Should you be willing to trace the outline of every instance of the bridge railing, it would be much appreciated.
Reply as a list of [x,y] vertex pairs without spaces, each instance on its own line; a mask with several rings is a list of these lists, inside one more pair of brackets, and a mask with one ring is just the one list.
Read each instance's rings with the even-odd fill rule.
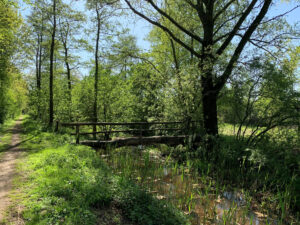
[[[72,132],[71,135],[75,135],[76,139],[76,144],[79,144],[81,135],[92,135],[95,140],[97,134],[104,134],[104,139],[109,140],[110,135],[114,133],[127,133],[134,134],[141,137],[148,133],[160,131],[164,131],[168,132],[170,131],[180,133],[188,128],[189,129],[194,129],[200,121],[190,121],[189,123],[181,121],[161,122],[68,122],[70,123],[56,121],[56,130],[57,132],[60,126],[65,127],[75,127],[75,132]],[[93,132],[88,131],[80,132],[80,126],[93,126]],[[101,129],[97,131],[97,127],[101,127]],[[156,127],[160,125],[162,127]]]

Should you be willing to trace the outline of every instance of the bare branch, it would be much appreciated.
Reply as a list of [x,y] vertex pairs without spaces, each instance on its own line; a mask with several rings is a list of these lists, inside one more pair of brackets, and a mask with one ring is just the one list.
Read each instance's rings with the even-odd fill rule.
[[129,1],[130,0],[125,0],[125,1],[129,7],[133,12],[149,22],[154,25],[157,26],[163,30],[171,36],[174,41],[175,41],[198,57],[202,56],[191,47],[182,41],[174,35],[172,31],[158,22],[155,21],[151,19],[142,13],[138,11],[133,7]]
[[[253,9],[258,0],[252,0],[250,4],[243,14],[242,15],[236,24],[227,38],[223,43],[221,46],[217,51],[217,55],[221,55],[223,52],[225,50],[232,40],[245,20]],[[256,25],[255,28],[257,27]]]
[[239,43],[224,72],[222,76],[218,78],[215,88],[218,92],[224,86],[234,67],[234,65],[237,61],[242,51],[249,40],[251,36],[262,20],[266,14],[269,8],[272,1],[273,0],[265,0],[264,4],[261,10],[249,27],[248,29],[243,36]]
[[223,20],[223,24],[222,22],[221,25],[217,27],[215,31],[214,30],[214,35],[216,35],[220,30],[221,29],[223,28],[225,24],[233,20],[239,16],[243,15],[241,14],[243,13],[238,13],[240,14],[237,14],[231,17],[224,21]]
[[200,43],[204,43],[203,42],[202,38],[201,38],[193,33],[189,31],[182,26],[169,15],[164,11],[157,6],[152,0],[145,0],[150,3],[153,8],[159,13],[166,18],[171,22],[179,29],[183,32],[185,33],[194,39],[200,42]]
[[280,18],[290,13],[296,9],[300,7],[300,5],[298,5],[296,6],[290,10],[285,12],[285,13],[280,14],[272,18],[265,21],[262,21],[261,24],[264,24]]
[[237,0],[232,0],[230,1],[218,12],[216,14],[213,19],[215,22],[219,16],[226,11],[227,8],[235,1]]
[[275,60],[278,59],[273,53],[264,47],[256,43],[251,39],[249,39],[249,41],[250,43],[258,48],[262,49],[263,50],[272,56]]

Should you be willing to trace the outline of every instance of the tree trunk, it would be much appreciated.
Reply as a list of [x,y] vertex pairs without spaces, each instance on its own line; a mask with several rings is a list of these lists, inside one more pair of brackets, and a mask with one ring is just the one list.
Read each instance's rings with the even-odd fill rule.
[[206,151],[205,156],[207,159],[212,160],[212,157],[216,157],[218,156],[213,154],[213,153],[215,149],[215,139],[213,138],[217,137],[218,133],[218,128],[217,107],[217,102],[218,94],[213,87],[212,74],[208,74],[208,78],[206,78],[202,76],[202,97],[203,117],[205,133],[208,135],[204,142],[206,147]]
[[215,136],[218,134],[218,127],[217,108],[217,94],[216,94],[213,92],[206,92],[204,91],[202,92],[203,96],[202,100],[203,106],[203,114],[204,124],[204,128],[207,134]]
[[43,33],[43,21],[42,23],[42,28],[41,32],[39,36],[38,44],[39,46],[38,59],[38,64],[37,71],[38,69],[37,76],[37,81],[38,99],[38,118],[40,119],[42,118],[41,109],[41,80],[42,56],[42,51]]
[[[98,69],[99,71],[98,64],[98,56],[99,46],[100,32],[100,28],[101,24],[99,12],[97,7],[96,5],[97,23],[97,33],[96,40],[95,57],[95,69],[94,86],[94,104],[93,117],[94,115],[93,121],[96,122],[98,121],[98,115],[97,117],[98,107],[98,103],[97,105],[98,97]],[[93,126],[93,132],[96,132],[96,126]],[[96,139],[96,134],[94,134],[93,138]]]
[[217,107],[217,102],[218,92],[214,89],[212,76],[213,76],[211,72],[206,75],[207,76],[202,76],[202,98],[203,114],[204,126],[205,132],[209,135],[215,136],[218,135],[218,128]]
[[35,59],[36,63],[36,85],[38,90],[39,88],[40,85],[39,84],[39,54],[40,50],[39,52],[40,46],[40,35],[38,34],[37,42],[36,57]]
[[53,0],[53,26],[51,43],[50,54],[50,68],[49,87],[49,123],[49,127],[52,127],[54,118],[53,101],[53,65],[55,41],[56,23],[56,0]]
[[69,110],[69,118],[71,122],[72,120],[71,106],[72,104],[72,95],[71,91],[72,93],[71,76],[71,70],[69,62],[69,58],[67,44],[67,40],[63,41],[63,42],[65,57],[65,64],[67,71],[68,90],[68,94]]
[[40,92],[41,88],[41,79],[42,63],[42,50],[43,34],[43,20],[42,23],[42,28],[39,41],[39,51],[38,66],[38,72],[39,76],[37,82],[37,87],[39,90]]

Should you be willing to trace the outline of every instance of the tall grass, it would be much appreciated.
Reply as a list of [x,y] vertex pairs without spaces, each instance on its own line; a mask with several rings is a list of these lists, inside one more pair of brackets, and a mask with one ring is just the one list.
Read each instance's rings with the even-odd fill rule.
[[[130,177],[146,187],[152,192],[156,193],[158,198],[165,198],[187,213],[192,215],[196,210],[200,218],[194,224],[208,224],[216,220],[216,202],[223,198],[226,192],[236,193],[241,196],[243,200],[242,207],[231,204],[221,219],[226,224],[236,223],[245,224],[257,221],[257,215],[265,217],[263,224],[266,223],[273,224],[275,219],[277,224],[295,224],[299,223],[299,188],[299,155],[293,155],[292,149],[281,143],[263,142],[255,147],[250,147],[242,142],[237,142],[233,137],[224,136],[219,139],[218,148],[215,152],[210,153],[210,158],[206,158],[205,149],[201,146],[196,150],[181,146],[174,148],[161,145],[157,148],[147,148],[143,152],[137,148],[126,147],[109,152],[108,162],[118,172]],[[165,169],[172,171],[172,175],[164,174]],[[157,161],[157,154],[166,156]],[[169,188],[175,186],[175,193]],[[190,187],[195,184],[196,188]]]

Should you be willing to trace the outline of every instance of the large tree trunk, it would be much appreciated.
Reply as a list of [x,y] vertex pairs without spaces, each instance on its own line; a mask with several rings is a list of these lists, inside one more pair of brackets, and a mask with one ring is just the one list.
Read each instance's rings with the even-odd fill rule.
[[204,30],[204,35],[201,53],[200,62],[200,70],[202,74],[201,78],[202,86],[202,101],[203,113],[204,127],[206,134],[214,136],[218,134],[217,106],[217,92],[215,92],[214,83],[214,77],[213,70],[215,59],[213,55],[213,47],[214,25],[214,2],[210,1],[207,5],[207,12],[206,17],[202,19]]
[[54,118],[53,101],[53,69],[54,53],[55,41],[56,23],[56,0],[53,0],[53,26],[51,43],[50,54],[50,69],[49,88],[49,127],[52,127]]
[[212,90],[207,89],[203,88],[202,95],[203,116],[204,124],[204,128],[207,134],[210,135],[216,136],[218,133],[218,127],[217,108],[217,94]]
[[206,152],[205,154],[206,158],[211,160],[215,156],[213,153],[215,149],[215,139],[213,138],[217,137],[218,133],[218,127],[217,106],[217,100],[218,94],[215,90],[213,85],[212,74],[213,73],[208,73],[207,76],[202,76],[202,100],[203,114],[203,118],[205,133],[208,135],[206,139],[205,137],[204,143],[206,147]]

